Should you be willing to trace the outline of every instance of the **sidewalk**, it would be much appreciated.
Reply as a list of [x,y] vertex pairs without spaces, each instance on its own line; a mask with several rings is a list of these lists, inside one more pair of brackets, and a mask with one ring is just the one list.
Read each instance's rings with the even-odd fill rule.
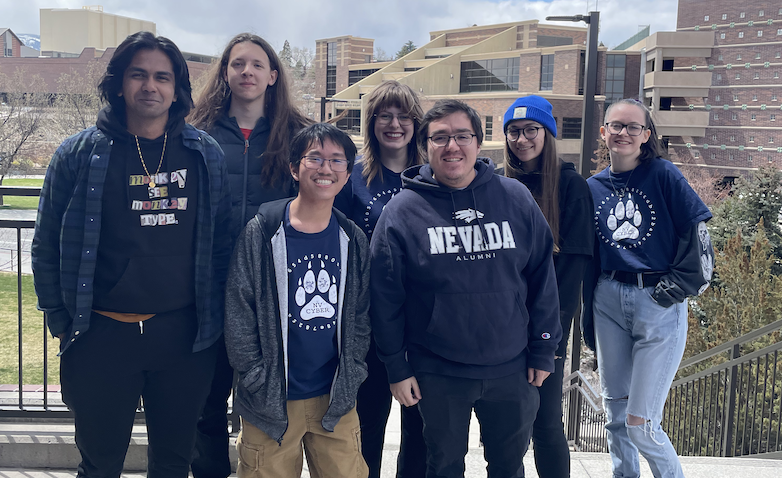
[[[75,467],[78,460],[78,453],[73,442],[73,425],[52,425],[17,422],[13,423],[0,423],[0,478],[68,478],[76,476]],[[743,458],[723,458],[681,457],[684,475],[689,478],[729,478],[740,477],[763,478],[782,478],[782,460]],[[576,478],[609,477],[611,473],[611,462],[607,453],[571,453],[571,477]],[[399,408],[395,401],[387,429],[385,450],[383,460],[383,478],[394,478],[395,466],[400,435]],[[486,477],[486,464],[483,458],[483,449],[479,447],[477,421],[474,416],[470,427],[469,450],[466,460],[466,478]],[[133,431],[132,442],[126,463],[131,469],[144,470],[146,437],[144,426],[136,426]],[[537,478],[532,449],[524,458],[527,477]],[[641,459],[641,478],[653,478],[648,465]],[[12,467],[11,463],[35,463],[40,469],[17,467]],[[141,478],[146,476],[146,472],[130,472],[122,475],[129,478]],[[53,469],[41,469],[45,463],[69,463]],[[310,478],[305,461],[303,478]],[[231,450],[234,458],[236,460],[235,450]]]

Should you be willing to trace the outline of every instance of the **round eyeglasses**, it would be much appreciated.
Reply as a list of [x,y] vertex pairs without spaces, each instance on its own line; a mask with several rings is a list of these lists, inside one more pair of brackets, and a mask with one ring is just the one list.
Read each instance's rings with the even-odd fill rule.
[[621,134],[622,130],[626,129],[628,135],[633,136],[639,136],[647,128],[644,126],[639,124],[633,123],[629,124],[625,124],[618,122],[610,122],[605,124],[605,126],[608,130],[610,134],[615,135]]
[[399,125],[407,126],[412,124],[414,119],[413,115],[407,114],[401,114],[383,113],[375,114],[376,120],[379,125],[385,126],[393,122],[393,120],[396,116]]
[[452,138],[458,146],[466,146],[471,144],[473,139],[477,135],[470,133],[460,133],[455,135],[438,134],[428,137],[432,144],[437,147],[446,147]]
[[348,161],[344,159],[327,159],[316,157],[305,156],[301,158],[306,169],[317,170],[321,168],[326,162],[329,163],[330,167],[333,172],[343,172],[347,171],[348,165]]
[[528,140],[532,140],[536,138],[538,134],[538,130],[543,129],[542,127],[527,126],[523,128],[512,128],[508,130],[507,135],[508,139],[512,141],[516,141],[520,139],[521,135]]

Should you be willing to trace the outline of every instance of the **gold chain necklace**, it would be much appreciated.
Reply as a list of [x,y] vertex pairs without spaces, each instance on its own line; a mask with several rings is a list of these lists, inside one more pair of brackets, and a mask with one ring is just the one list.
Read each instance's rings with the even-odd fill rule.
[[[139,142],[138,136],[134,135],[136,143],[139,156],[146,175],[150,178],[149,187],[152,188],[156,187],[156,184],[153,179],[148,170],[143,157]],[[155,173],[155,178],[159,174],[165,154],[167,141],[167,131],[164,135],[164,142],[160,160],[157,169]]]
[[620,195],[614,185],[612,177],[612,172],[609,168],[609,180],[616,196],[621,200],[624,196],[625,192],[629,187],[630,178],[634,172],[640,165],[640,164],[631,170],[631,172],[628,176],[627,180],[623,189],[623,193]]

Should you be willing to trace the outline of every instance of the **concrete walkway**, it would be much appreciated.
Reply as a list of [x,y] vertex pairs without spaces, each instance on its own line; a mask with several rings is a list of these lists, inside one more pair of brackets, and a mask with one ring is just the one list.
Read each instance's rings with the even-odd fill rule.
[[[73,439],[73,425],[51,425],[18,422],[14,423],[0,423],[0,478],[68,478],[76,476],[75,468],[79,458]],[[762,478],[782,478],[782,460],[743,458],[717,458],[681,457],[684,473],[687,478],[730,478],[739,477]],[[576,478],[611,477],[611,465],[609,455],[602,453],[575,453],[571,454],[571,477]],[[400,433],[399,408],[395,401],[387,429],[385,450],[383,460],[383,478],[394,478]],[[483,449],[479,447],[477,421],[474,416],[471,424],[465,477],[486,477],[486,463],[483,458]],[[146,458],[145,454],[146,436],[143,425],[134,428],[126,465],[129,470],[145,470]],[[525,466],[528,477],[537,478],[532,449],[525,457]],[[647,464],[642,459],[641,478],[652,478],[652,474]],[[143,478],[147,473],[132,471],[122,475],[129,478]],[[310,478],[305,462],[303,478]],[[235,448],[232,454],[236,459]]]

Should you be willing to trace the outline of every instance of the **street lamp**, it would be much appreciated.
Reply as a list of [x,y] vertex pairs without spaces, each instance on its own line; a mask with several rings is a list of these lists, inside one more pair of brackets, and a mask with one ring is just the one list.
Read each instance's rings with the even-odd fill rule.
[[580,174],[587,179],[590,175],[592,154],[595,140],[592,133],[592,122],[595,106],[594,98],[596,90],[597,76],[597,51],[599,20],[599,12],[593,11],[586,15],[562,16],[547,16],[546,21],[559,21],[584,22],[589,25],[587,36],[587,49],[585,61],[585,78],[581,133],[582,143],[580,165]]
[[333,103],[337,103],[339,102],[346,103],[350,100],[331,98],[333,97],[321,97],[321,115],[320,119],[322,123],[326,121],[325,114],[326,116],[326,103],[330,102]]

